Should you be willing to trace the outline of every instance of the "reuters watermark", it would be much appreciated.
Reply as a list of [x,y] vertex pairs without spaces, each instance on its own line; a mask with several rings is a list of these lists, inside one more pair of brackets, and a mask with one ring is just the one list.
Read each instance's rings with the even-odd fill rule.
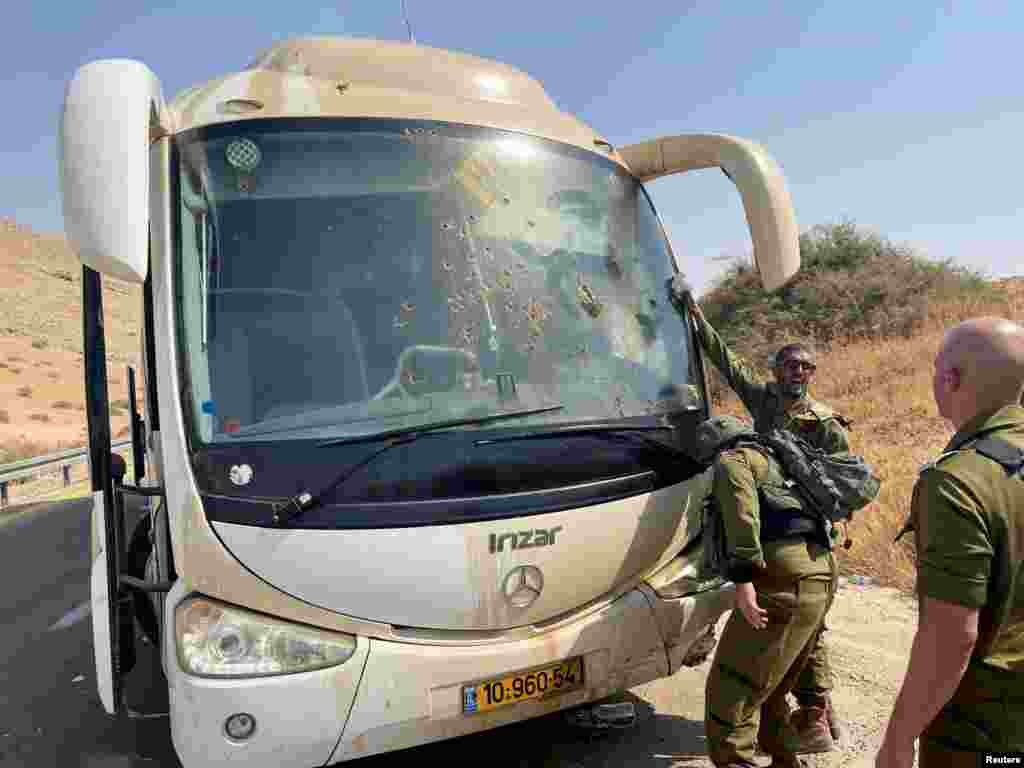
[[979,755],[979,766],[1024,765],[1024,753],[1016,752],[1011,753],[1007,752],[986,752]]

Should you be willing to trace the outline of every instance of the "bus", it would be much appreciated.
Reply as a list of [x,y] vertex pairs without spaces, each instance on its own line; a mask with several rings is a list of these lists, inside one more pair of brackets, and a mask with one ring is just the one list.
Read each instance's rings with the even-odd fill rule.
[[[685,312],[672,303],[668,285],[682,273],[644,183],[669,174],[719,167],[738,189],[753,242],[753,265],[767,291],[781,287],[799,267],[798,232],[783,173],[763,146],[726,134],[676,134],[620,147],[557,106],[540,83],[516,68],[486,58],[400,41],[311,35],[277,42],[237,71],[165,99],[157,75],[136,59],[103,59],[82,65],[65,86],[58,151],[66,234],[83,267],[83,324],[92,503],[91,601],[98,696],[110,716],[126,717],[125,680],[141,630],[159,650],[158,684],[168,689],[170,738],[185,768],[241,761],[252,768],[332,764],[468,734],[602,700],[703,659],[697,649],[731,605],[735,586],[705,568],[700,544],[708,468],[694,459],[693,429],[711,413],[704,364]],[[141,285],[141,396],[131,384],[132,482],[126,482],[126,460],[111,454],[102,294],[103,277]],[[125,522],[129,498],[144,510],[136,526]]]

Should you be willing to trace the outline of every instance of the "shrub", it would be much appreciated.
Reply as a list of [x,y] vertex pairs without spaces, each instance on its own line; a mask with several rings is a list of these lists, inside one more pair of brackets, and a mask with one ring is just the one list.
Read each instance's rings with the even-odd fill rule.
[[799,339],[825,351],[837,343],[863,339],[908,338],[921,328],[932,304],[974,293],[981,301],[991,297],[996,291],[981,275],[947,261],[931,262],[906,247],[895,245],[878,235],[847,222],[817,226],[800,236],[801,271],[784,287],[770,294],[763,291],[758,277],[749,264],[738,260],[700,301],[706,315],[730,347],[767,371],[769,358],[782,344]]

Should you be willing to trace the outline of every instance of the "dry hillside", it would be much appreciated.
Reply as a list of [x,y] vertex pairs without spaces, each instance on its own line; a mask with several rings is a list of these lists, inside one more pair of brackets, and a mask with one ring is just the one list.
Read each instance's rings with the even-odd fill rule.
[[[10,220],[0,218],[0,414],[0,464],[66,447],[85,445],[86,440],[81,305],[81,268],[62,235],[39,234]],[[141,291],[139,287],[104,279],[104,308],[108,353],[108,375],[114,434],[123,433],[128,423],[125,406],[128,398],[126,367],[130,364],[139,369],[138,331],[141,315]]]

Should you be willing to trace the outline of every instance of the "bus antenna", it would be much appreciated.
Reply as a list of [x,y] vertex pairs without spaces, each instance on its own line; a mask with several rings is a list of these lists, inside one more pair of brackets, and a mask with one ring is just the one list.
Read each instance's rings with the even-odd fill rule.
[[414,44],[416,43],[412,28],[407,13],[406,9],[405,0],[401,0],[401,5],[403,18],[406,25],[409,37],[409,41]]

